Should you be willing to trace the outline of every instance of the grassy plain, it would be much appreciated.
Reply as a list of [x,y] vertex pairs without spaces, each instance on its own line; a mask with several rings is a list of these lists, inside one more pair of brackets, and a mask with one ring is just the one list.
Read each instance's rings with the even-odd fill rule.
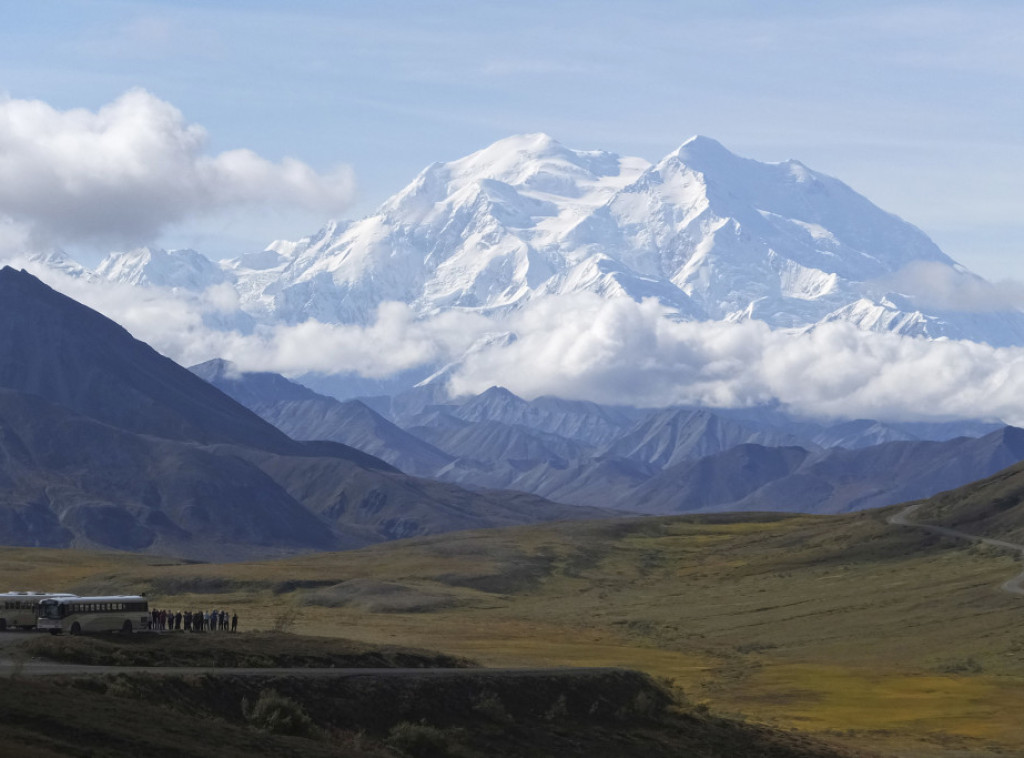
[[771,516],[674,517],[559,524],[423,538],[345,553],[316,554],[260,563],[195,564],[143,556],[0,548],[0,569],[11,588],[147,592],[157,606],[172,608],[228,608],[239,613],[242,630],[274,629],[436,649],[491,665],[626,666],[672,680],[691,700],[718,712],[784,728],[793,728],[892,755],[940,757],[1018,755],[1024,742],[1024,599],[1000,591],[999,585],[1020,569],[1012,554],[886,524],[883,511],[841,517]]

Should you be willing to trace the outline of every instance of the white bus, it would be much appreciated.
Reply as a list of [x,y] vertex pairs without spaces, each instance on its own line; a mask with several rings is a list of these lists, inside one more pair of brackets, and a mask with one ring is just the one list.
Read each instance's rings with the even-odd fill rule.
[[12,591],[5,593],[0,593],[0,631],[19,628],[26,629],[35,628],[40,614],[39,605],[42,600],[49,598],[74,597],[72,594],[28,591]]
[[92,596],[88,597],[53,597],[40,602],[40,611],[37,627],[41,630],[48,630],[55,635],[67,632],[72,635],[103,632],[120,631],[130,633],[138,629],[147,629],[150,617],[147,598],[141,596]]

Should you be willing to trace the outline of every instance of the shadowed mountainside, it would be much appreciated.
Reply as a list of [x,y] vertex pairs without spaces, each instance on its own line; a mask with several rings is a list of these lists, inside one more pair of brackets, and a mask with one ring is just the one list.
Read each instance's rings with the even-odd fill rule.
[[50,289],[30,275],[8,268],[0,271],[0,541],[5,544],[98,547],[138,550],[202,558],[236,558],[296,551],[354,547],[397,537],[599,514],[516,493],[471,493],[456,486],[409,477],[372,455],[336,442],[296,442],[217,389],[153,350],[105,317]]
[[914,514],[913,521],[951,528],[975,535],[1015,542],[1024,542],[1024,461],[1002,470],[986,479],[939,494],[924,501]]
[[358,400],[340,401],[317,393],[280,375],[268,372],[249,372],[241,375],[227,360],[215,359],[190,368],[191,372],[208,382],[290,436],[305,440],[327,440],[346,444],[387,461],[401,470],[414,475],[428,475],[451,462],[452,457],[398,427]]
[[793,420],[772,409],[715,410],[683,408],[643,411],[549,398],[527,401],[498,386],[471,398],[443,401],[429,384],[403,396],[368,400],[411,426],[403,429],[360,401],[338,401],[271,373],[240,373],[223,361],[211,361],[191,369],[290,434],[307,439],[320,436],[364,449],[405,470],[468,487],[516,490],[571,504],[662,514],[712,510],[774,510],[833,513],[887,505],[928,496],[985,477],[1024,458],[1024,432],[1015,428],[982,423],[888,424],[865,420],[827,424]]

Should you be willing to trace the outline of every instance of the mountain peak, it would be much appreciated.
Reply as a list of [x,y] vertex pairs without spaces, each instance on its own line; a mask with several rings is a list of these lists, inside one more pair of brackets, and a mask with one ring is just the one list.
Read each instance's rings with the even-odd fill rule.
[[167,251],[161,248],[140,247],[126,252],[113,252],[104,259],[96,270],[96,275],[110,280],[137,285],[164,287],[200,291],[212,285],[223,283],[227,278],[225,272],[215,263],[196,251],[188,248]]
[[675,152],[677,153],[684,150],[689,152],[712,153],[724,153],[733,154],[720,142],[710,137],[698,134],[691,137],[684,141]]
[[200,364],[189,367],[189,371],[212,383],[219,379],[232,379],[240,377],[242,373],[239,368],[234,362],[221,358],[215,358]]
[[753,167],[765,165],[751,159],[742,158],[729,150],[720,142],[712,138],[700,135],[695,135],[684,142],[681,146],[671,153],[662,161],[677,160],[684,165],[701,172],[718,174],[726,171],[731,174],[737,167],[744,164]]
[[513,135],[500,139],[480,152],[509,153],[523,153],[540,157],[549,154],[566,150],[555,138],[548,134],[540,132]]
[[506,401],[523,402],[522,399],[503,386],[495,385],[486,390],[478,396],[489,401],[495,401],[499,400]]
[[522,189],[576,196],[580,191],[578,182],[593,182],[601,177],[616,176],[620,171],[620,159],[617,155],[603,151],[581,151],[568,148],[546,133],[531,133],[507,137],[461,159],[440,166],[452,179],[471,180],[490,179],[503,182]]

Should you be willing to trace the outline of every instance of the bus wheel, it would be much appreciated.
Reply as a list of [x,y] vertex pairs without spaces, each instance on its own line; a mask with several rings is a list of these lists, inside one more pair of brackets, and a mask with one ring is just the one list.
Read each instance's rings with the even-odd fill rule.
[[51,635],[56,636],[57,636],[61,634],[61,630],[59,629],[53,629],[49,630]]
[[81,632],[81,628],[79,622],[74,622],[70,629],[70,634],[77,637]]
[[125,620],[122,626],[121,632],[131,634],[133,631],[132,622],[129,620]]

